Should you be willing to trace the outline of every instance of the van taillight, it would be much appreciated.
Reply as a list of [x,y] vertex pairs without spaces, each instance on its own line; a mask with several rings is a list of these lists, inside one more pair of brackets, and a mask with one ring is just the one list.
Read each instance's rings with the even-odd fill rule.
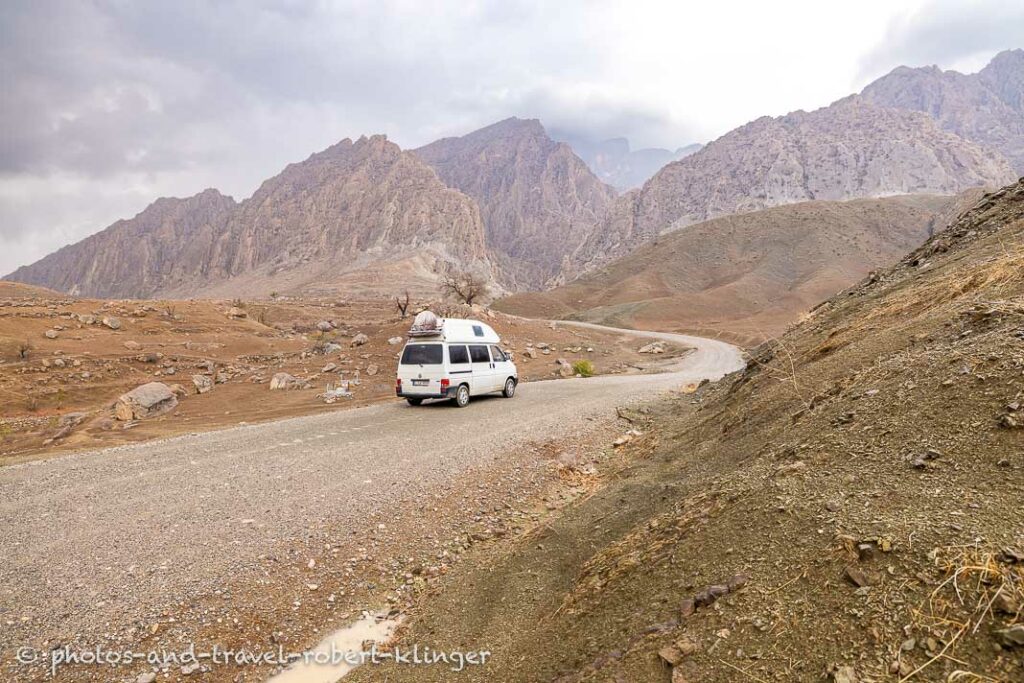
[[397,379],[396,380],[396,391],[401,391],[402,386],[402,382],[400,378],[399,378]]
[[450,384],[450,380],[446,378],[440,380],[440,388],[442,392],[446,391],[449,388]]

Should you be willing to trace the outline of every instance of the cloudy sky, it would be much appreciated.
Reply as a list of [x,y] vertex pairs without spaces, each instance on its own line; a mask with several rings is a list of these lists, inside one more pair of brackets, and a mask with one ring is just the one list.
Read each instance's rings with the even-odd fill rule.
[[339,2],[288,0],[161,1],[105,0],[5,0],[0,11],[0,275],[137,212],[158,196],[187,196],[212,186],[241,200],[282,167],[346,137],[382,131],[403,147],[415,147],[441,136],[460,134],[508,116],[537,117],[549,127],[596,138],[626,136],[637,146],[673,147],[714,138],[755,117],[825,106],[902,63],[975,71],[1000,49],[1024,46],[1024,5],[1017,0],[862,0],[856,3],[804,2],[647,2],[643,0],[457,1],[378,0]]

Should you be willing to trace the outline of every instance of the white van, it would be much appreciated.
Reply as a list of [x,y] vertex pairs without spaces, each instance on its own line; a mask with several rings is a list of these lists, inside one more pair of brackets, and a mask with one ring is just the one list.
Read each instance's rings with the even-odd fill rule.
[[500,348],[500,339],[491,327],[479,321],[459,319],[439,319],[431,313],[425,312],[418,315],[409,334],[410,338],[401,355],[397,373],[396,396],[405,398],[412,406],[418,406],[426,399],[449,398],[457,406],[464,407],[469,403],[470,397],[500,391],[507,399],[514,396],[518,380],[517,369],[509,354]]

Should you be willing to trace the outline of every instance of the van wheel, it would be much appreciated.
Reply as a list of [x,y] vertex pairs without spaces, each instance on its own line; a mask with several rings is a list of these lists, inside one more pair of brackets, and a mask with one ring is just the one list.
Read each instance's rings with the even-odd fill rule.
[[504,388],[501,394],[506,398],[511,398],[514,396],[516,388],[516,381],[512,378],[508,378],[505,383]]
[[422,398],[415,398],[407,397],[407,402],[412,406],[418,406],[422,404],[423,400]]
[[455,396],[452,400],[455,406],[462,408],[467,406],[470,400],[470,393],[467,385],[460,385],[457,390]]

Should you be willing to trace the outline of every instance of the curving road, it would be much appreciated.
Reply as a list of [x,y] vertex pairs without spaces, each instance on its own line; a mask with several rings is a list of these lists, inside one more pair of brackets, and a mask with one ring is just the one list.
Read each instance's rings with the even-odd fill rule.
[[371,513],[385,513],[396,499],[426,495],[457,484],[460,475],[474,468],[484,468],[537,438],[556,438],[586,431],[595,416],[605,417],[619,405],[706,378],[715,380],[744,366],[739,349],[723,342],[683,335],[621,331],[688,345],[696,349],[665,373],[523,383],[515,399],[479,399],[461,411],[440,403],[413,408],[399,402],[217,431],[9,466],[0,470],[0,629],[0,661],[15,645],[81,634],[103,634],[219,584],[233,572],[304,538],[310,528],[362,528]]

